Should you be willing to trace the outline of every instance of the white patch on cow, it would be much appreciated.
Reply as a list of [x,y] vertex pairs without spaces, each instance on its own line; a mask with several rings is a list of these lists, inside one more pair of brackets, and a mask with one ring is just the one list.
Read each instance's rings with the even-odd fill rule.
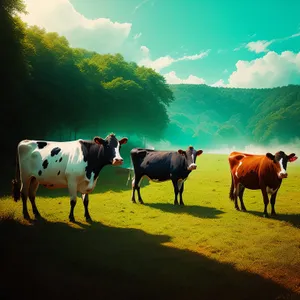
[[197,167],[198,166],[194,163],[192,163],[188,166],[188,170],[190,170],[191,171],[196,169]]
[[92,189],[94,185],[94,181],[95,173],[93,172],[91,172],[91,177],[88,184],[87,189],[87,190],[91,190]]
[[[56,188],[61,188],[70,187],[70,182],[78,192],[84,193],[92,191],[96,184],[97,180],[94,179],[95,174],[93,172],[90,180],[86,176],[86,170],[87,162],[84,161],[81,145],[79,140],[66,142],[50,142],[46,141],[47,145],[40,150],[37,145],[37,141],[30,141],[28,140],[20,142],[18,148],[20,169],[20,173],[22,184],[28,185],[30,178],[35,177],[39,184],[46,185],[52,185]],[[51,157],[51,150],[56,147],[60,148],[59,153]],[[43,167],[43,163],[47,160],[48,163],[46,168]]]
[[238,170],[241,165],[242,165],[242,161],[241,160],[236,170],[235,175],[238,179]]
[[177,182],[178,190],[180,190],[182,186],[186,179],[179,179]]
[[278,189],[273,189],[269,187],[266,187],[266,190],[268,194],[274,194],[277,190]]
[[121,161],[123,161],[123,159],[120,154],[120,145],[118,141],[118,145],[115,149],[115,157],[113,159],[113,165],[121,165]]
[[278,174],[279,177],[283,176],[281,175],[286,175],[287,173],[285,169],[284,168],[282,163],[283,159],[281,158],[279,161],[280,168],[280,172]]
[[194,163],[194,154],[191,154],[192,160]]

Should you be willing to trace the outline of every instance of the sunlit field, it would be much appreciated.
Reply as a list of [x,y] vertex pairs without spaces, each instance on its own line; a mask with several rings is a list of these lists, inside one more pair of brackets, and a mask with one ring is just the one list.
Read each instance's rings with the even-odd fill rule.
[[[107,167],[100,175],[96,191],[90,195],[90,212],[93,222],[85,222],[82,202],[79,197],[74,212],[76,224],[68,222],[69,200],[66,190],[57,190],[48,195],[41,188],[38,192],[37,205],[44,220],[29,222],[22,219],[22,202],[15,203],[10,197],[3,198],[0,204],[2,220],[0,224],[1,248],[1,268],[0,299],[20,297],[34,299],[144,299],[148,298],[157,299],[300,299],[300,165],[298,161],[288,165],[289,178],[285,179],[278,193],[275,209],[277,213],[276,217],[264,218],[262,213],[264,208],[261,192],[245,190],[244,201],[248,212],[237,212],[228,197],[231,180],[226,155],[203,154],[197,159],[198,169],[192,172],[186,182],[183,197],[185,207],[173,206],[174,196],[171,182],[157,183],[144,182],[141,192],[145,205],[131,203],[130,184],[126,186],[128,171]],[[33,217],[29,200],[29,214]]]

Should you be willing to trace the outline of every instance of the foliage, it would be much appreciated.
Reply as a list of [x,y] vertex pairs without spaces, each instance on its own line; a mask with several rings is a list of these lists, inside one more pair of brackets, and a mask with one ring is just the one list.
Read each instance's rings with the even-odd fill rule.
[[[214,148],[221,144],[234,144],[257,143],[266,144],[276,139],[280,142],[286,142],[300,137],[299,131],[300,125],[300,86],[294,85],[269,89],[244,89],[222,88],[214,88],[204,85],[173,85],[171,88],[174,94],[175,100],[170,106],[168,110],[171,123],[170,126],[175,122],[177,125],[177,139],[191,139],[203,146],[208,146]],[[185,135],[186,127],[189,127],[192,132],[189,136]],[[168,129],[166,132],[166,138],[172,139]]]
[[36,26],[26,26],[15,13],[26,11],[22,0],[6,0],[0,2],[0,23],[1,33],[0,40],[2,45],[0,55],[2,60],[1,69],[2,86],[1,93],[6,95],[2,110],[0,135],[8,142],[2,150],[8,157],[8,166],[14,166],[15,150],[18,142],[22,139],[50,139],[63,140],[81,137],[83,132],[90,137],[111,132],[133,133],[141,137],[160,138],[169,121],[166,108],[173,100],[173,94],[163,77],[152,70],[124,60],[121,54],[112,55],[108,54],[104,55],[82,49],[70,47],[68,40],[54,32],[47,32],[43,29]]

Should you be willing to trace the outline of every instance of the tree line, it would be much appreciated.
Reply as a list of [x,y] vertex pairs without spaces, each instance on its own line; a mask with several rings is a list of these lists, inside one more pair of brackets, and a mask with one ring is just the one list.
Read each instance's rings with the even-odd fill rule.
[[83,49],[70,47],[68,40],[54,32],[48,32],[37,26],[29,26],[18,17],[17,13],[24,12],[26,8],[22,0],[5,0],[0,3],[1,53],[1,90],[2,98],[0,135],[5,142],[0,154],[7,156],[6,164],[10,174],[13,169],[17,143],[22,139],[42,139],[51,138],[59,140],[64,140],[79,137],[78,132],[84,132],[91,136],[112,132],[133,133],[138,136],[156,139],[161,138],[169,120],[166,107],[174,100],[173,94],[162,75],[149,68],[141,67],[135,63],[125,61],[122,55],[101,54]]
[[264,145],[268,144],[275,140],[280,143],[287,143],[295,140],[300,139],[300,85],[290,85],[281,87],[260,89],[224,88],[215,88],[204,85],[172,85],[171,88],[174,94],[175,100],[168,109],[170,121],[166,132],[165,137],[174,141],[174,137],[179,141],[198,143],[203,147],[216,148],[223,144],[239,146],[244,146],[250,143]]

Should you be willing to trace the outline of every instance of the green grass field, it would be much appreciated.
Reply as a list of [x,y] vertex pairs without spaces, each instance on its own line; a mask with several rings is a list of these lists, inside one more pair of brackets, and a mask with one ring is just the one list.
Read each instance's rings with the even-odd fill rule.
[[260,191],[245,190],[244,201],[248,212],[237,212],[228,197],[231,180],[226,155],[203,154],[197,159],[198,169],[192,172],[185,184],[184,199],[185,207],[173,206],[173,188],[171,182],[144,184],[141,191],[145,205],[132,204],[130,186],[126,186],[128,172],[118,170],[117,177],[111,179],[112,167],[106,167],[98,182],[96,191],[90,195],[90,213],[93,220],[91,224],[85,222],[82,202],[79,198],[75,210],[76,224],[68,222],[69,199],[65,190],[53,191],[48,197],[44,190],[38,191],[37,206],[44,220],[29,222],[22,220],[22,202],[15,203],[9,196],[0,201],[1,268],[0,299],[28,299],[100,299],[275,299],[300,299],[300,163],[296,162],[288,166],[289,178],[285,179],[278,193],[276,205],[277,216],[273,218],[263,218],[262,214],[264,206]]

